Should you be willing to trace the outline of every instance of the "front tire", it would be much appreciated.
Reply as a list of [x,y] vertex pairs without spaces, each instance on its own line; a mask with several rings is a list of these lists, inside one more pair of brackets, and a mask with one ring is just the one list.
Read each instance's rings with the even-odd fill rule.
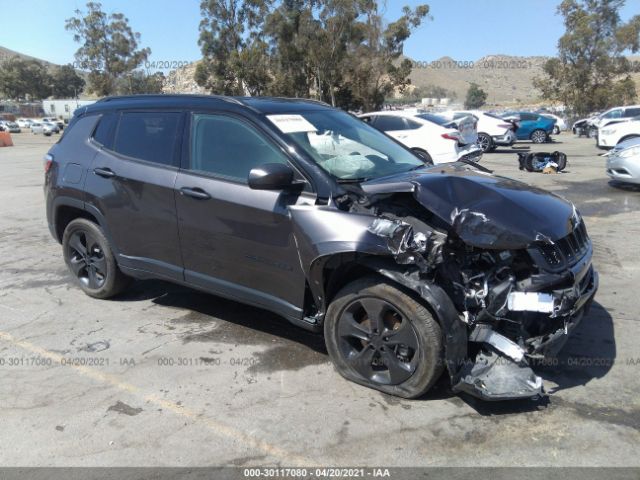
[[548,136],[546,132],[544,130],[540,129],[535,129],[531,134],[530,138],[533,143],[539,144],[546,143],[548,140]]
[[485,133],[478,133],[478,138],[477,142],[478,146],[482,149],[483,153],[491,152],[495,148],[493,140],[491,136]]
[[443,368],[443,354],[442,333],[439,325],[427,308],[384,278],[371,276],[357,280],[345,286],[336,296],[328,308],[324,326],[326,346],[336,370],[347,380],[393,395],[405,398],[416,398],[427,392],[441,375]]
[[64,258],[68,268],[75,278],[77,283],[86,294],[94,298],[105,299],[116,295],[124,290],[130,282],[130,278],[125,276],[118,267],[113,253],[108,241],[99,226],[83,217],[70,222],[65,229],[62,242]]

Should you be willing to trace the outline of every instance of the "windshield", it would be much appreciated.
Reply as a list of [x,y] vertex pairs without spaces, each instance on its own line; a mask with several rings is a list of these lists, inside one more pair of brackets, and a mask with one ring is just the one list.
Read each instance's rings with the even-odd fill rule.
[[419,158],[364,122],[344,112],[333,110],[324,110],[282,115],[267,115],[268,119],[281,130],[284,135],[307,153],[328,173],[340,180],[347,181],[363,181],[414,169],[425,164]]

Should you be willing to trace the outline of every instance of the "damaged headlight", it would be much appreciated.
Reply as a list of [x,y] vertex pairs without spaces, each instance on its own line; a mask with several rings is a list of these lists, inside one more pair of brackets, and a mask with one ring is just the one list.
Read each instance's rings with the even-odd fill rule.
[[442,262],[442,249],[447,237],[444,233],[433,230],[429,230],[414,232],[413,226],[406,222],[377,217],[368,228],[369,232],[387,239],[387,246],[390,252],[399,264],[415,264],[421,271],[426,272],[436,265]]

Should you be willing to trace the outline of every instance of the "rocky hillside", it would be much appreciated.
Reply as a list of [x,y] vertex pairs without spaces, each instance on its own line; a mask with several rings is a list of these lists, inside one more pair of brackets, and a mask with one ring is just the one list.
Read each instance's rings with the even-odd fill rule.
[[470,83],[476,83],[488,93],[487,104],[530,103],[536,101],[540,93],[531,85],[534,77],[542,74],[542,66],[548,57],[519,57],[500,55],[489,55],[474,61],[461,61],[446,57],[431,61],[416,61],[410,78],[414,86],[435,85],[455,92],[458,100],[463,100]]
[[[474,62],[462,62],[446,57],[433,61],[428,62],[416,61],[411,76],[412,84],[416,86],[435,85],[454,91],[460,100],[464,98],[470,82],[478,83],[488,94],[488,103],[505,103],[518,102],[529,103],[538,97],[538,92],[532,88],[532,78],[541,73],[541,67],[547,57],[511,57],[499,55],[493,55],[484,57]],[[198,86],[193,79],[197,62],[171,72],[168,76],[163,89],[165,93],[205,93],[204,89]]]
[[206,93],[205,89],[197,85],[194,79],[195,70],[198,62],[193,62],[193,63],[172,71],[167,76],[163,88],[163,93],[188,93],[197,94]]
[[47,66],[48,69],[58,66],[54,64],[41,59],[37,58],[14,51],[1,46],[0,47],[0,63],[1,63],[10,58],[17,56],[24,60],[35,60]]

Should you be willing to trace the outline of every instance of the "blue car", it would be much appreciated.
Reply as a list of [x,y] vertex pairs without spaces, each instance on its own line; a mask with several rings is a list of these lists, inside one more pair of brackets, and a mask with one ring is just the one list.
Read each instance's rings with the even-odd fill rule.
[[553,131],[556,123],[555,119],[535,113],[527,112],[508,112],[500,116],[502,119],[510,121],[515,125],[516,129],[515,133],[518,140],[530,140],[534,143],[544,143],[549,141],[550,135]]

